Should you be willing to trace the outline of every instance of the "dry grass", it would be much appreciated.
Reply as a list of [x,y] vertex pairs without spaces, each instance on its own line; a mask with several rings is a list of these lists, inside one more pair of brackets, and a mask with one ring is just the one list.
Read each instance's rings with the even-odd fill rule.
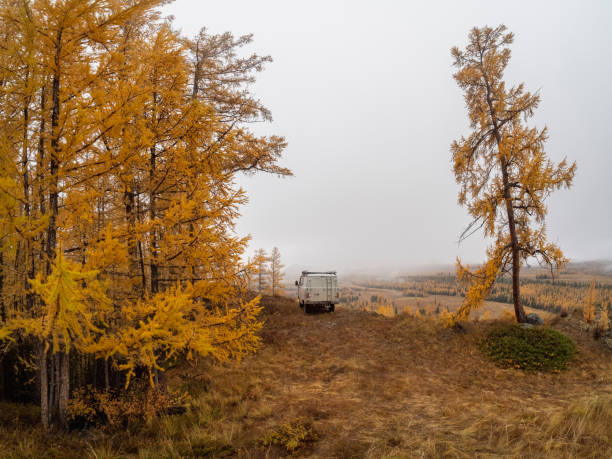
[[[612,354],[575,327],[569,319],[554,319],[550,325],[572,336],[580,352],[568,371],[557,374],[533,374],[499,368],[484,358],[475,343],[493,324],[484,321],[469,324],[465,334],[446,330],[434,319],[403,316],[391,318],[340,308],[333,314],[304,315],[292,300],[267,298],[262,350],[239,365],[219,366],[205,364],[173,370],[169,375],[170,384],[190,391],[194,399],[192,408],[184,415],[161,419],[149,426],[134,427],[124,432],[93,432],[67,435],[64,442],[84,457],[233,457],[256,458],[289,456],[288,449],[264,439],[289,437],[303,426],[313,429],[308,443],[295,438],[295,456],[327,458],[482,457],[576,457],[605,458],[612,456]],[[0,449],[9,457],[39,457],[41,441],[34,437],[35,428],[29,427],[15,435],[12,426],[0,429]]]

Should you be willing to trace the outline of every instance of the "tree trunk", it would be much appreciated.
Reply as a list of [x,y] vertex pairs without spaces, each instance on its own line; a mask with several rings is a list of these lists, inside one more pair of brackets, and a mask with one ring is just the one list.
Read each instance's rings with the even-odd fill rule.
[[508,165],[505,160],[501,155],[502,142],[495,110],[491,98],[489,82],[485,79],[487,94],[487,101],[493,126],[493,131],[497,144],[500,161],[504,190],[504,199],[506,206],[511,243],[512,259],[513,300],[516,320],[520,323],[526,322],[526,315],[520,300],[520,258],[518,238],[516,232],[516,225],[514,215],[514,211],[508,175]]
[[[134,278],[138,276],[139,266],[138,241],[135,232],[136,218],[135,194],[132,188],[124,191],[124,202],[127,226],[127,240],[128,248],[129,268],[130,284],[132,289],[137,289],[136,281]],[[142,297],[142,291],[140,295]]]
[[108,390],[109,390],[110,386],[109,377],[109,364],[108,359],[105,359],[104,362],[104,369],[105,389]]
[[55,423],[57,418],[58,404],[57,402],[58,398],[58,380],[59,368],[58,355],[52,353],[50,354],[49,363],[50,374],[49,377],[49,394],[48,398],[49,422],[51,424]]
[[43,176],[45,152],[44,139],[45,139],[46,121],[45,113],[46,107],[46,88],[44,84],[41,89],[40,104],[41,114],[40,118],[39,141],[38,146],[37,169],[38,190],[39,208],[40,214],[44,215],[46,211],[45,208],[45,204],[44,187],[42,181]]
[[67,411],[70,392],[70,355],[68,351],[58,353],[59,363],[58,394],[58,420],[60,425],[65,428],[68,426]]
[[139,239],[137,243],[138,251],[139,261],[141,277],[141,298],[143,298],[146,291],[146,277],[144,257],[142,242]]
[[[22,159],[23,199],[23,209],[24,215],[29,222],[31,215],[29,167],[28,135],[29,121],[29,107],[30,101],[28,97],[23,112],[24,123],[23,134]],[[25,294],[26,311],[30,311],[34,303],[34,295],[29,291],[30,287],[29,281],[34,278],[35,270],[33,253],[32,240],[29,235],[25,240],[25,244],[23,258],[23,267],[24,271],[23,282],[23,290]]]
[[29,114],[29,100],[26,100],[26,105],[23,110],[23,122],[24,120],[23,133],[22,158],[22,170],[23,186],[24,200],[23,204],[24,208],[24,215],[29,218],[30,214],[30,190],[28,165],[29,161],[28,144]]
[[513,297],[513,301],[515,312],[515,316],[518,323],[526,323],[526,315],[520,299],[520,270],[521,264],[518,238],[516,232],[516,228],[513,205],[510,190],[507,168],[507,164],[502,159],[502,173],[504,188],[504,195],[508,220],[509,230],[511,239],[512,263],[512,275]]
[[[59,175],[60,142],[59,135],[60,101],[60,62],[62,35],[61,28],[56,36],[55,72],[52,79],[51,98],[51,131],[49,173],[51,181],[49,195],[49,223],[47,229],[47,274],[51,273],[51,263],[54,259],[57,246],[57,219],[59,211]],[[70,364],[68,352],[61,351],[54,355],[53,376],[52,375],[53,387],[49,399],[50,415],[52,421],[58,420],[61,426],[66,426],[66,413],[69,396],[70,376]]]
[[[23,116],[23,130],[22,161],[23,199],[23,214],[29,222],[31,214],[30,194],[29,165],[28,132],[30,117],[29,111],[30,97],[27,97],[24,103]],[[23,290],[25,293],[26,310],[30,310],[33,305],[33,296],[29,289],[30,285],[28,281],[34,277],[34,267],[31,263],[32,247],[32,242],[29,235],[25,240],[23,260],[23,267],[24,271],[23,280]]]
[[59,71],[61,32],[58,32],[57,43],[57,49],[55,59],[55,64],[56,72],[52,78],[51,137],[51,153],[49,165],[49,173],[51,181],[50,185],[49,202],[49,222],[47,230],[47,275],[51,270],[50,265],[55,256],[57,231],[58,200],[59,198],[58,190],[59,180],[58,174],[59,170],[59,151],[60,151],[58,127],[60,114],[60,78]]
[[526,314],[520,300],[520,283],[519,279],[520,271],[520,260],[519,251],[517,247],[513,246],[512,252],[513,256],[512,276],[513,284],[513,300],[515,312],[516,319],[518,323],[523,323],[527,322]]
[[45,347],[45,343],[44,341],[39,344],[40,347],[39,352],[40,391],[40,398],[41,420],[44,430],[49,428],[49,387],[49,378],[47,366],[47,353]]
[[159,289],[159,273],[157,257],[158,255],[158,248],[157,231],[154,222],[156,218],[156,197],[154,187],[154,182],[156,166],[156,149],[154,145],[150,151],[150,183],[151,191],[149,195],[149,217],[152,225],[151,234],[150,275],[151,279],[151,292],[154,294],[158,293]]
[[[141,278],[141,298],[145,297],[147,283],[146,282],[146,276],[143,245],[140,238],[137,238],[137,242],[138,256]],[[136,192],[136,221],[141,224],[142,220],[142,216],[141,201],[138,197],[140,193]]]
[[[37,164],[37,171],[39,210],[41,216],[46,214],[45,194],[43,180],[45,152],[46,118],[45,114],[46,106],[46,88],[44,83],[41,89],[40,104],[40,121],[38,151]],[[49,401],[49,377],[47,351],[45,348],[46,344],[44,340],[39,344],[38,369],[40,396],[41,422],[44,429],[48,429],[50,424]],[[43,267],[45,265],[46,242],[44,237],[41,233],[40,238],[40,244],[39,261]]]
[[4,253],[0,250],[0,322],[5,323],[7,318],[6,313],[4,297]]

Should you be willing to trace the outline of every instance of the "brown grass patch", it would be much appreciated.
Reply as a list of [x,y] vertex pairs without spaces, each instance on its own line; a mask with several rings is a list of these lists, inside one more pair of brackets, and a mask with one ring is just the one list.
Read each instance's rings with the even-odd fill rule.
[[[93,451],[100,457],[196,457],[205,453],[212,457],[272,458],[290,455],[290,451],[264,441],[271,432],[283,432],[283,426],[308,426],[317,436],[310,437],[304,448],[297,448],[293,455],[327,458],[478,457],[610,457],[612,424],[612,353],[574,326],[570,319],[555,319],[546,324],[571,336],[580,352],[567,371],[557,374],[531,374],[497,367],[483,356],[475,343],[495,323],[483,321],[467,324],[465,334],[448,330],[432,317],[418,318],[402,315],[392,318],[338,307],[336,313],[303,314],[293,299],[265,298],[263,341],[260,351],[237,365],[216,365],[205,363],[173,370],[167,377],[172,386],[189,386],[194,400],[187,414],[163,419],[150,426],[121,434],[97,434],[86,441],[76,436],[85,456]],[[15,436],[7,440],[7,429],[0,432],[0,446],[5,451],[18,451]]]

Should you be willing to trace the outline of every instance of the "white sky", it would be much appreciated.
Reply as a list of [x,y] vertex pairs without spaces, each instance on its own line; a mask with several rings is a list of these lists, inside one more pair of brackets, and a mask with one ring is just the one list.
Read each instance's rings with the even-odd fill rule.
[[612,1],[415,2],[383,0],[349,1],[238,0],[234,1],[177,0],[163,10],[175,16],[175,26],[191,36],[203,25],[215,34],[230,31],[236,35],[254,33],[254,42],[247,51],[271,55],[274,60],[259,76],[253,91],[273,113],[274,123],[256,127],[257,132],[284,135],[289,143],[281,164],[292,169],[296,177],[285,179],[264,175],[239,180],[251,198],[238,224],[238,232],[253,235],[252,248],[279,246],[285,265],[301,265],[323,269],[399,269],[420,265],[453,263],[458,255],[468,261],[484,260],[486,243],[478,233],[458,247],[456,240],[469,219],[466,210],[457,206],[457,187],[451,171],[449,147],[452,140],[469,133],[462,93],[452,78],[450,47],[465,46],[470,27],[504,23],[516,34],[506,78],[509,83],[525,82],[527,90],[541,90],[542,103],[530,125],[549,127],[548,155],[557,161],[566,156],[579,164],[572,190],[557,192],[549,201],[548,234],[573,260],[612,259],[612,149],[609,144],[612,127]]

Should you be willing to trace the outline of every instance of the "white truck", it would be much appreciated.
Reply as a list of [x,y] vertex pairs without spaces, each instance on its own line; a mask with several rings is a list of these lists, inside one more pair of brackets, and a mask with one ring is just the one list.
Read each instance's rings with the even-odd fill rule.
[[302,271],[299,281],[294,282],[298,289],[298,297],[300,306],[306,314],[313,311],[317,308],[323,308],[331,312],[335,311],[335,306],[339,301],[339,296],[337,276],[335,271],[316,272],[308,271]]

